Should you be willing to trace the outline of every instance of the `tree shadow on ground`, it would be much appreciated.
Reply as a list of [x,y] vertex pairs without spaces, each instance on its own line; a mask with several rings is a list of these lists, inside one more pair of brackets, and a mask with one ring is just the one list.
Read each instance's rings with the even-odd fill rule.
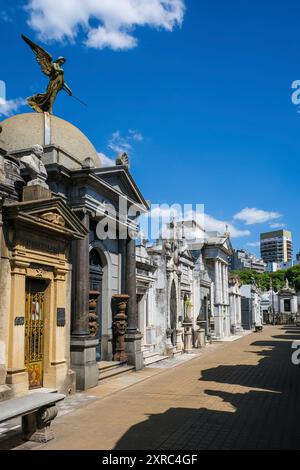
[[218,409],[198,408],[171,408],[162,414],[148,415],[147,420],[131,427],[128,432],[123,435],[116,445],[114,449],[119,450],[187,450],[260,449],[300,449],[299,435],[291,430],[297,430],[299,422],[299,415],[290,409],[287,397],[283,398],[281,394],[264,391],[252,391],[245,393],[231,393],[213,390],[204,390],[208,396],[220,398],[219,407],[222,407],[222,402],[232,405],[232,411],[226,411]]
[[[215,387],[219,385],[219,390],[206,389],[205,393],[208,397],[208,408],[171,408],[162,414],[149,415],[145,421],[131,427],[115,446],[117,450],[133,449],[188,450],[217,449],[300,449],[300,408],[299,404],[300,391],[299,368],[291,363],[291,342],[285,337],[286,341],[267,340],[255,341],[250,346],[268,348],[250,352],[261,357],[257,364],[223,365],[201,371],[200,382],[208,382]],[[236,385],[254,389],[234,393],[228,392],[228,386]],[[211,397],[216,397],[217,401],[211,401]],[[221,390],[226,386],[227,390]]]
[[248,364],[236,365],[222,365],[201,371],[200,381],[213,382],[227,384],[233,384],[253,388],[283,392],[285,383],[280,378],[282,374],[289,375],[293,375],[295,380],[297,375],[296,367],[291,363],[292,350],[290,341],[281,341],[263,340],[254,342],[249,346],[261,347],[265,347],[269,349],[254,351],[247,351],[262,357],[255,365]]

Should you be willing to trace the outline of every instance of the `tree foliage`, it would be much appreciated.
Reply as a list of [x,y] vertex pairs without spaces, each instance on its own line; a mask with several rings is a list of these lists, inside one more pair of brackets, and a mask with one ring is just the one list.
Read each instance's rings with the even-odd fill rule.
[[277,291],[283,287],[284,287],[287,278],[288,279],[290,287],[294,287],[297,292],[300,291],[300,264],[293,267],[285,270],[278,270],[277,272],[271,273],[266,272],[264,273],[257,273],[256,271],[249,269],[242,271],[232,271],[232,274],[238,275],[243,285],[244,284],[248,284],[255,283],[261,290],[265,291],[269,290],[271,281],[272,280],[274,290]]

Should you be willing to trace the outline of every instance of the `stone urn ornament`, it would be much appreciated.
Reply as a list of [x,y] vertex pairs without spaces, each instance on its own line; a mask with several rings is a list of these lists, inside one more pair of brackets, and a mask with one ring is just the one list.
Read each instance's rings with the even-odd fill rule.
[[99,299],[100,293],[100,292],[95,290],[91,290],[89,293],[89,324],[90,336],[95,337],[97,336],[99,328],[99,321],[97,313],[97,307]]
[[113,309],[115,313],[113,320],[113,330],[115,349],[113,360],[118,361],[124,362],[128,360],[128,358],[125,352],[125,336],[128,324],[127,319],[126,310],[128,301],[130,297],[125,294],[120,294],[112,296]]

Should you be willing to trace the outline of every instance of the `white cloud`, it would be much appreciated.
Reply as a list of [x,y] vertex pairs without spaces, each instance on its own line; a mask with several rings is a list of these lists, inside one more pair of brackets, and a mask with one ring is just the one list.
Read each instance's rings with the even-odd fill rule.
[[258,240],[257,242],[253,242],[247,243],[247,246],[252,247],[258,247],[260,246],[260,242]]
[[113,133],[111,138],[108,144],[108,148],[118,153],[125,152],[130,152],[132,148],[131,144],[128,142],[127,138],[122,137],[121,132],[117,131]]
[[0,98],[0,116],[8,117],[14,114],[18,111],[20,107],[26,105],[26,100],[22,98],[7,100],[1,97]]
[[100,49],[108,47],[114,50],[124,50],[133,48],[137,46],[137,40],[133,33],[136,27],[149,27],[171,31],[177,26],[182,26],[185,10],[185,0],[180,0],[28,0],[26,7],[29,17],[28,23],[38,34],[41,39],[61,41],[68,39],[74,42],[80,29],[86,33],[85,44],[89,47]]
[[243,210],[238,213],[234,215],[234,220],[244,221],[246,225],[251,225],[268,222],[272,220],[277,219],[281,217],[281,214],[277,212],[273,212],[262,210],[255,208],[244,208]]
[[274,229],[277,228],[282,228],[286,227],[286,224],[282,223],[272,223],[274,224],[270,224],[270,227]]
[[114,159],[112,159],[104,154],[104,153],[99,152],[98,155],[100,159],[102,167],[108,167],[115,166],[115,164],[116,164]]
[[125,152],[129,154],[132,150],[132,143],[135,142],[140,142],[144,139],[142,135],[139,131],[135,130],[129,130],[127,135],[126,136],[122,136],[121,132],[118,130],[112,134],[111,140],[110,138],[108,145],[108,148],[116,152],[117,153]]
[[233,224],[227,221],[225,221],[219,220],[207,214],[205,214],[204,219],[204,227],[206,231],[216,231],[222,234],[227,230],[230,234],[232,238],[237,238],[251,235],[251,232],[248,230],[240,230],[236,228]]
[[13,21],[12,17],[9,14],[6,10],[2,10],[0,13],[0,20],[1,18],[4,22],[9,23]]
[[143,135],[137,130],[135,130],[129,129],[129,133],[132,137],[133,140],[136,141],[140,142],[143,141]]

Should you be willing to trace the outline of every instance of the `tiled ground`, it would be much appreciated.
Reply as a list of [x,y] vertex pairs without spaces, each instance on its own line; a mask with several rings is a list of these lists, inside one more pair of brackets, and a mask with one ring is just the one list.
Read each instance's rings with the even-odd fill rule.
[[[300,366],[292,365],[292,341],[300,339],[300,327],[269,326],[260,333],[248,335],[236,341],[212,345],[195,358],[167,368],[150,368],[98,386],[91,394],[98,398],[56,419],[52,426],[57,438],[45,444],[27,447],[41,450],[62,449],[108,449],[129,450],[134,449],[155,450],[240,449],[300,449]],[[25,448],[22,444],[12,443],[9,448]]]

